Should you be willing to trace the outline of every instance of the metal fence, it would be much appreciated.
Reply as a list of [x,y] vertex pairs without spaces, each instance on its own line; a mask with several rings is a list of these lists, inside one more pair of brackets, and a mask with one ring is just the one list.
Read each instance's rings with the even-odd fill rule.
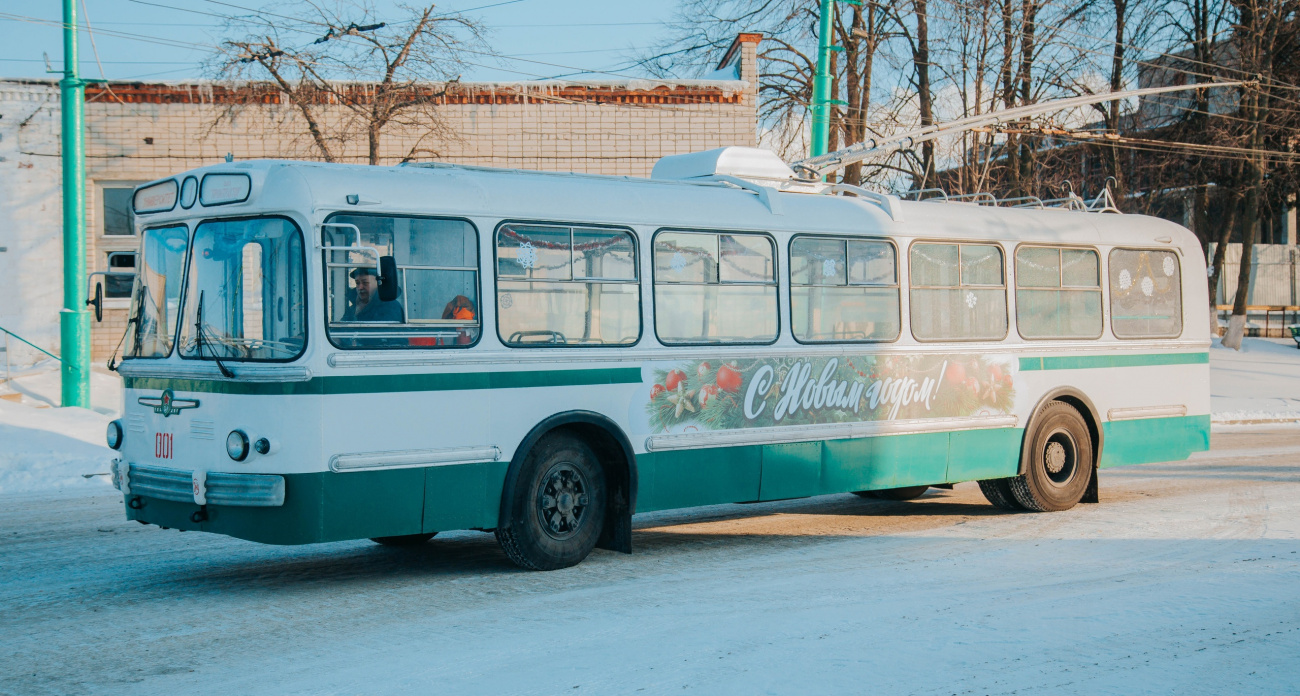
[[[1297,265],[1300,261],[1300,253],[1295,245],[1269,244],[1255,244],[1252,249],[1250,285],[1246,304],[1256,306],[1295,306],[1300,303],[1300,286],[1297,282]],[[1228,244],[1225,254],[1225,265],[1217,290],[1215,304],[1233,304],[1237,290],[1242,251],[1242,244]],[[1216,245],[1211,243],[1209,257],[1212,262]]]

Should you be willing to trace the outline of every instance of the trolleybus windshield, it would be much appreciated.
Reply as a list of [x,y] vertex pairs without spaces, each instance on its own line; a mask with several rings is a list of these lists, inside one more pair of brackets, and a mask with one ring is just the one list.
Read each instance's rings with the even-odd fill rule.
[[304,264],[302,236],[295,224],[281,217],[206,221],[196,227],[184,303],[184,316],[180,336],[180,354],[186,358],[230,360],[290,360],[300,355],[305,345]]

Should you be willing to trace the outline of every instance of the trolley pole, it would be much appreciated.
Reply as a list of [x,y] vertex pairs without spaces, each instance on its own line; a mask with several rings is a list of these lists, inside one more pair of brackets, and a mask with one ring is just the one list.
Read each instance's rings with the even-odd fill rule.
[[62,406],[90,407],[89,380],[90,328],[85,293],[86,268],[85,215],[85,179],[83,134],[84,82],[79,78],[77,41],[78,24],[76,0],[63,0],[64,76],[61,81],[63,220],[63,288],[64,302],[60,317]]
[[810,157],[817,157],[828,152],[830,109],[830,86],[831,82],[830,69],[830,53],[834,50],[833,41],[835,0],[820,0],[820,15],[818,55],[811,107]]

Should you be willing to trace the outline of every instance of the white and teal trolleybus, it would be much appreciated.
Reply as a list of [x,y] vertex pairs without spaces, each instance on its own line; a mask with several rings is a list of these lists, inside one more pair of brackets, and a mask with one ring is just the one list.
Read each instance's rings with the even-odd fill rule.
[[444,530],[492,530],[509,558],[528,569],[552,569],[577,564],[596,546],[630,552],[635,512],[849,492],[906,500],[931,487],[976,480],[992,505],[1014,510],[1059,511],[1097,499],[1098,468],[1185,458],[1209,445],[1208,321],[1204,258],[1193,234],[1161,219],[990,201],[905,200],[855,187],[799,180],[775,155],[755,149],[727,148],[663,159],[648,179],[434,165],[375,167],[281,161],[224,162],[144,185],[133,195],[141,258],[120,370],[125,383],[122,417],[108,428],[127,518],[175,529],[208,531],[277,545],[368,538],[387,544],[416,544]]

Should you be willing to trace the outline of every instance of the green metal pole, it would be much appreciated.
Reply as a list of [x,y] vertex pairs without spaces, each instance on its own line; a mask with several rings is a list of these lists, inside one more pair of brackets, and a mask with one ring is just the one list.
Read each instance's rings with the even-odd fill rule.
[[61,356],[62,360],[62,406],[90,407],[89,385],[90,329],[86,300],[85,178],[83,133],[84,83],[78,76],[78,65],[76,0],[63,0],[64,34],[64,77],[61,81],[63,204],[63,283],[64,305],[60,315]]
[[834,0],[820,0],[820,22],[818,55],[811,107],[812,118],[811,129],[810,156],[816,157],[826,153],[828,149],[829,129],[830,87],[831,83],[830,68],[830,59],[833,44]]

